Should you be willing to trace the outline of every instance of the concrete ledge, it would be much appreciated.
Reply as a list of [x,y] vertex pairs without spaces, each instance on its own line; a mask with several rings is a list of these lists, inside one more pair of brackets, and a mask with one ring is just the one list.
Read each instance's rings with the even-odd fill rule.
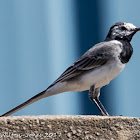
[[11,140],[20,139],[46,139],[50,140],[54,139],[61,140],[85,139],[90,140],[88,139],[97,140],[117,140],[115,139],[124,140],[130,139],[133,140],[140,139],[140,118],[120,117],[121,116],[116,117],[112,117],[92,116],[68,116],[62,115],[55,116],[48,115],[44,116],[23,116],[5,117],[1,117],[0,120],[0,139],[13,139]]

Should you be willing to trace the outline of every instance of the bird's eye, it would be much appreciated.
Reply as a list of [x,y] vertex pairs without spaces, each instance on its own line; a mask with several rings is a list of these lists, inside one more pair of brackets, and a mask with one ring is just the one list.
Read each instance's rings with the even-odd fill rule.
[[123,26],[122,25],[121,30],[127,30],[127,28]]

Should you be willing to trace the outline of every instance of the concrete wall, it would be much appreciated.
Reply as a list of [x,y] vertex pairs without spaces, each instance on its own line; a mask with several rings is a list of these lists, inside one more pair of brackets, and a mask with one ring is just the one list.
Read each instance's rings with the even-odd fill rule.
[[92,116],[65,116],[61,115],[57,116],[45,115],[47,116],[23,116],[5,117],[1,117],[0,120],[0,140],[3,139],[27,139],[25,140],[32,139],[44,139],[53,140],[51,139],[64,140],[71,139],[71,140],[75,139],[100,140],[118,140],[116,139],[123,140],[129,140],[127,139],[135,140],[140,139],[140,118],[120,117],[121,116],[116,117],[112,117]]

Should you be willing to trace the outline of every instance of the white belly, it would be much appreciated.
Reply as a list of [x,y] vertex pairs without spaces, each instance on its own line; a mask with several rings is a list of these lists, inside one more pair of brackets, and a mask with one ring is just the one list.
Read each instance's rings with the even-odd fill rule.
[[125,65],[120,62],[120,60],[116,60],[115,62],[111,62],[106,65],[100,67],[85,73],[86,74],[82,75],[78,78],[80,80],[71,81],[74,82],[73,90],[76,91],[78,91],[89,90],[92,85],[95,85],[96,88],[99,88],[108,84],[109,84],[109,82],[113,79],[124,69]]

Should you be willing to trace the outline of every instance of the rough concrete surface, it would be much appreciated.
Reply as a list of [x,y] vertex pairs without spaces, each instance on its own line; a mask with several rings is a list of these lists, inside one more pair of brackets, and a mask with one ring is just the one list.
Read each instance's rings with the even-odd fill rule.
[[42,139],[47,140],[79,140],[133,140],[139,140],[140,138],[140,118],[124,117],[119,116],[117,117],[92,116],[91,115],[85,116],[84,115],[78,116],[52,115],[48,115],[44,116],[21,116],[5,117],[1,117],[0,120],[0,139],[13,140],[19,139],[26,140],[38,140]]

